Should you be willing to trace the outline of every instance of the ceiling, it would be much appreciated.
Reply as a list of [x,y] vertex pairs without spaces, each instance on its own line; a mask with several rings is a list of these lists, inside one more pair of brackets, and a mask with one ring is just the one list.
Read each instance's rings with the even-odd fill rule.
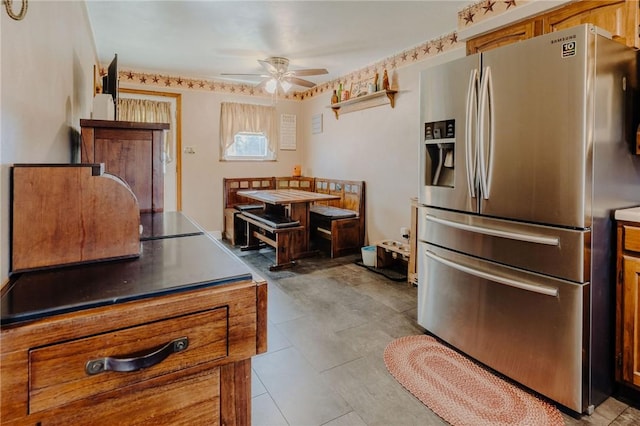
[[437,1],[433,0],[411,1],[194,1],[137,0],[121,1],[87,0],[87,7],[100,62],[107,65],[117,52],[119,69],[195,78],[251,82],[258,82],[259,78],[235,78],[219,75],[223,73],[260,73],[264,71],[257,61],[272,56],[283,56],[290,59],[290,70],[305,68],[327,68],[329,74],[304,78],[317,83],[327,82],[456,30],[458,10],[477,1]]

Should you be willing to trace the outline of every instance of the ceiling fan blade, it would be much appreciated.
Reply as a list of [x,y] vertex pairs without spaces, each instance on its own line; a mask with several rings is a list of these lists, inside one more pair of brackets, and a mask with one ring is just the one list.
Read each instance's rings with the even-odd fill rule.
[[300,69],[298,70],[292,70],[287,72],[291,74],[289,75],[300,76],[308,76],[317,75],[328,74],[328,71],[325,69]]
[[308,80],[306,80],[291,76],[288,77],[285,77],[284,80],[296,85],[307,87],[313,87],[317,84]]
[[263,80],[255,86],[255,88],[261,90],[265,90],[265,87],[268,80],[264,79],[266,80]]
[[219,75],[230,76],[246,76],[265,77],[270,77],[270,75],[261,74],[251,73],[222,73]]
[[274,74],[277,73],[278,70],[269,62],[265,60],[258,60],[258,61],[270,74]]

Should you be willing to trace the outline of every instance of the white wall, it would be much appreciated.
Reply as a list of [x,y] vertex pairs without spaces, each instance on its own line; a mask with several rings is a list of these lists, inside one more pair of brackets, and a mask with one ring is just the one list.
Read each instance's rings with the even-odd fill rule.
[[[79,140],[79,118],[89,118],[93,92],[93,66],[96,62],[96,53],[84,2],[30,2],[25,18],[17,22],[8,17],[2,5],[0,22],[1,56],[1,75],[0,90],[1,94],[0,167],[0,221],[1,229],[0,254],[0,282],[5,282],[9,271],[9,166],[14,163],[68,163],[71,159],[71,142]],[[19,8],[19,2],[13,9]]]
[[[385,105],[343,114],[337,120],[329,107],[331,93],[305,101],[304,114],[306,118],[305,133],[306,141],[303,162],[303,171],[311,176],[366,181],[366,216],[368,240],[371,244],[383,239],[401,240],[400,227],[410,227],[410,198],[418,196],[419,174],[419,143],[421,139],[419,112],[419,72],[430,66],[464,56],[464,48],[460,48],[410,66],[397,69],[390,73],[390,80],[397,84],[395,108]],[[310,122],[312,115],[323,113],[323,133],[311,135]]]

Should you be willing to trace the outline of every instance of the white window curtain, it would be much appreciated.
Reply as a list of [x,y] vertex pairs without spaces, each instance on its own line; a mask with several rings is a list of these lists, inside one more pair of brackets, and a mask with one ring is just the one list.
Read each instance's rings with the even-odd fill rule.
[[[170,123],[170,129],[174,129],[175,121],[171,113],[171,103],[144,99],[122,98],[118,98],[118,119],[121,121],[127,121],[151,123]],[[164,140],[165,144],[163,151],[163,160],[166,164],[174,160],[174,147],[171,131],[166,131]]]
[[221,105],[220,126],[220,159],[226,159],[226,151],[234,142],[235,135],[240,132],[262,133],[267,137],[269,155],[271,160],[276,159],[276,153],[278,130],[276,109],[272,106],[223,102]]

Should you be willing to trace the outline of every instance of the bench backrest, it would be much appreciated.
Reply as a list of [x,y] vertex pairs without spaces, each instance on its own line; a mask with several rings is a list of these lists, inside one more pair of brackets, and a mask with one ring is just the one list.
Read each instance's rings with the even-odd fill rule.
[[276,177],[276,189],[293,189],[300,190],[309,191],[313,192],[315,187],[315,178],[311,177],[301,177]]
[[256,203],[255,202],[245,197],[238,195],[236,192],[250,189],[257,190],[275,189],[275,177],[250,177],[248,178],[223,178],[223,184],[224,204],[225,208],[232,208],[240,204]]
[[360,217],[364,217],[365,199],[365,181],[354,181],[342,180],[319,178],[315,178],[315,192],[340,196],[340,200],[332,200],[319,203],[355,211]]

